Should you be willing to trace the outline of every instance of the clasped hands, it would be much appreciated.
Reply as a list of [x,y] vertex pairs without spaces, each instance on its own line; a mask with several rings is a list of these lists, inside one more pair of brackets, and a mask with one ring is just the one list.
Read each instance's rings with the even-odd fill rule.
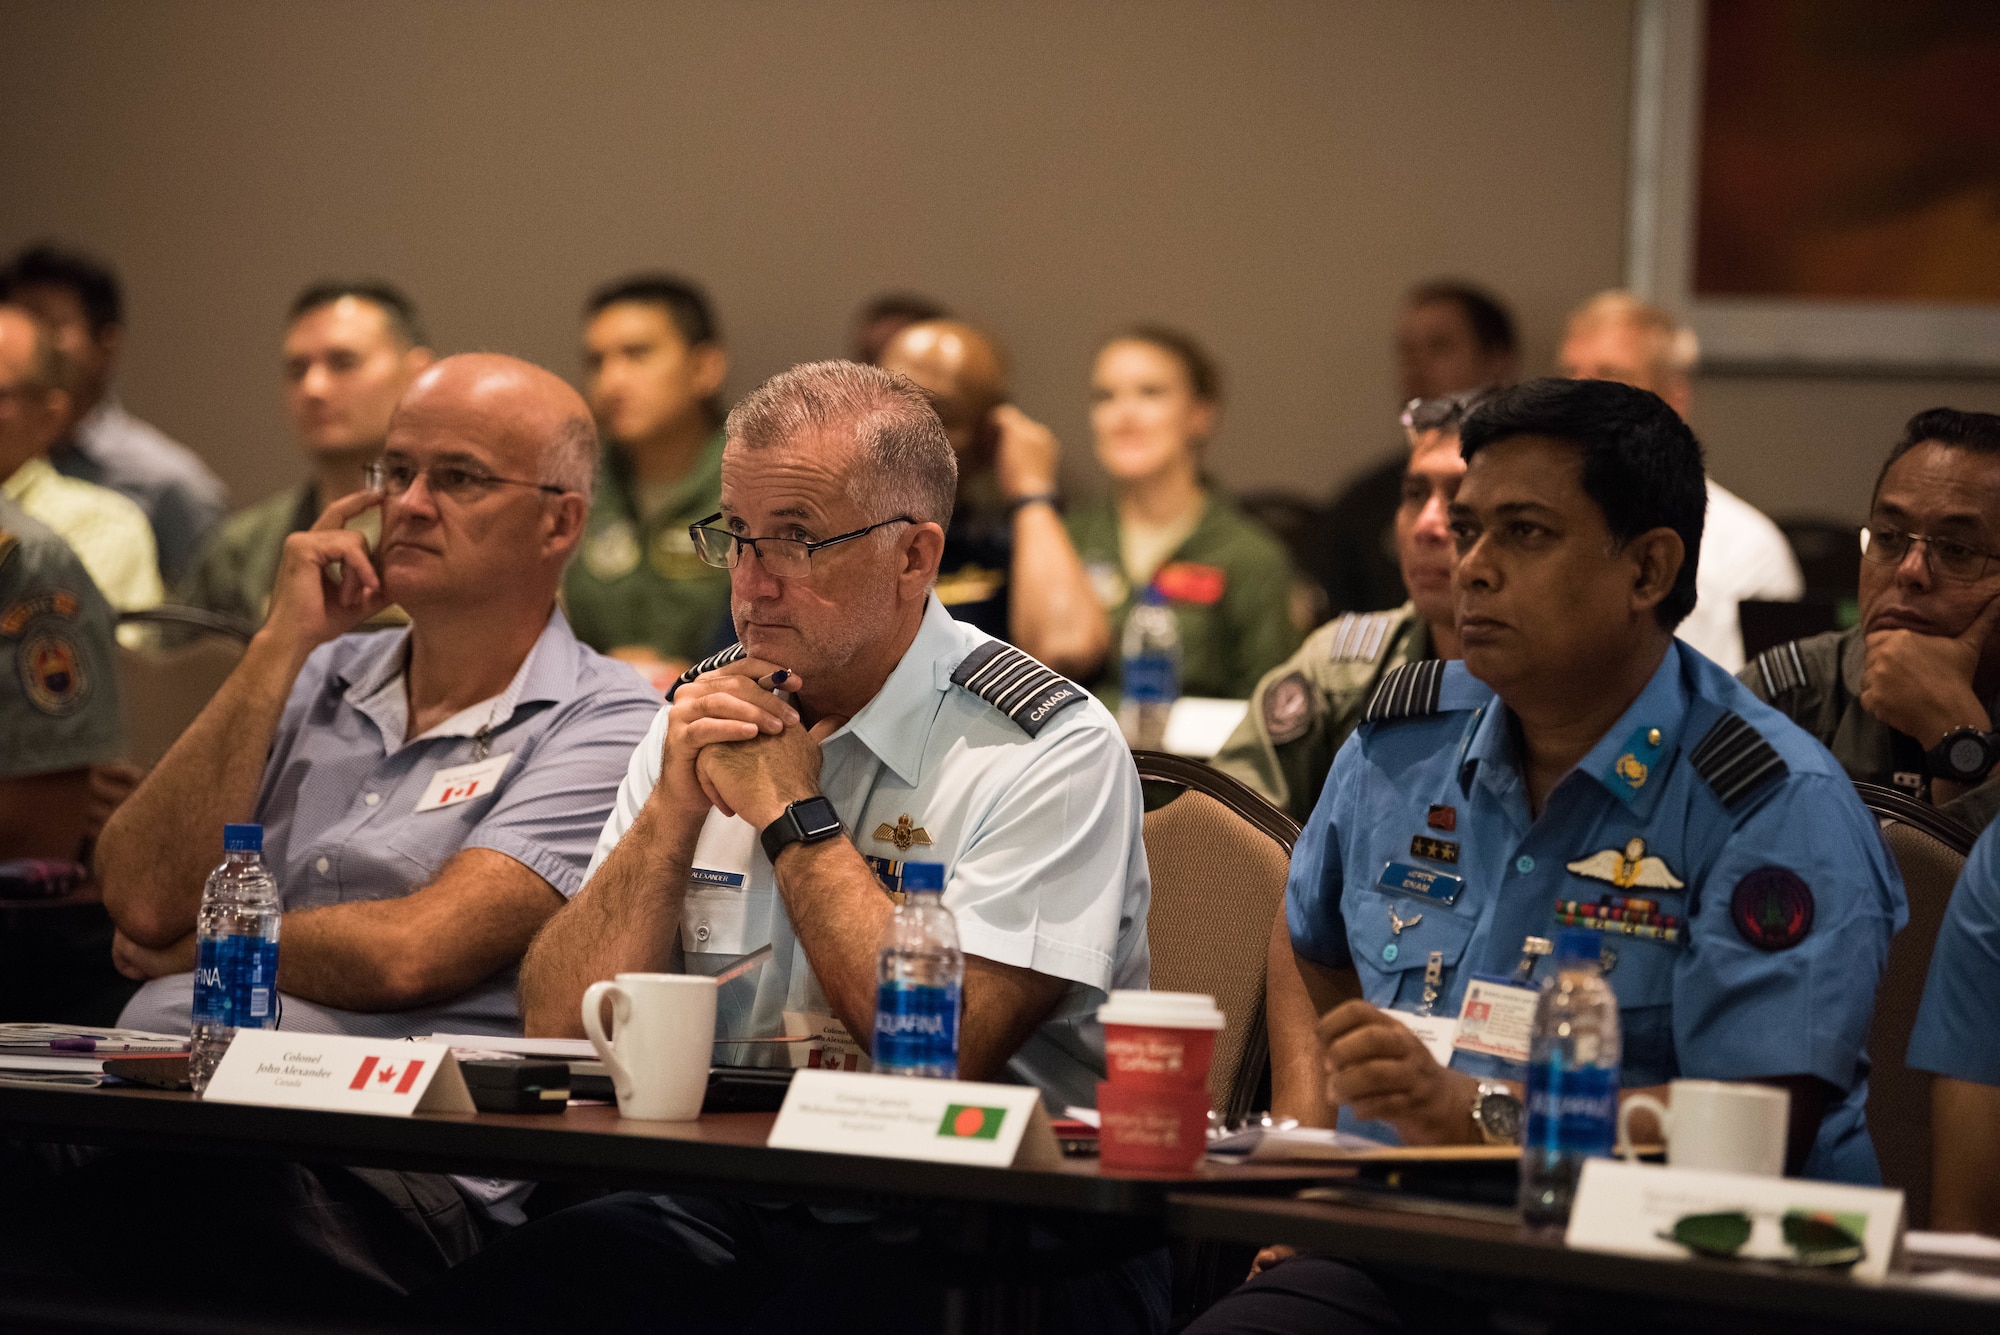
[[823,717],[808,728],[795,706],[777,691],[798,692],[804,679],[776,664],[749,656],[678,687],[670,713],[657,793],[686,817],[704,816],[710,808],[741,818],[760,830],[779,818],[789,804],[818,794],[822,742],[847,720],[837,716]]

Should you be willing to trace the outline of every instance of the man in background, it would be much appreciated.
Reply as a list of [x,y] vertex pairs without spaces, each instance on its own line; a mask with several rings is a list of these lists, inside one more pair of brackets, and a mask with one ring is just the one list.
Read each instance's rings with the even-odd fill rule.
[[920,295],[901,292],[888,292],[872,298],[855,312],[850,329],[851,359],[866,365],[878,364],[885,346],[903,329],[918,322],[948,318],[950,312],[939,303]]
[[1344,614],[1315,631],[1293,657],[1265,675],[1253,695],[1247,715],[1211,762],[1215,768],[1243,781],[1304,824],[1317,802],[1336,753],[1359,722],[1366,703],[1384,675],[1407,662],[1459,657],[1451,584],[1456,555],[1448,513],[1466,466],[1460,454],[1459,425],[1485,395],[1474,393],[1416,400],[1402,417],[1411,444],[1393,527],[1400,575],[1411,596],[1401,607],[1386,611]]
[[[312,470],[304,480],[230,517],[206,545],[195,568],[176,590],[177,601],[239,618],[254,627],[265,620],[287,535],[310,529],[328,504],[364,487],[363,471],[381,455],[392,412],[406,388],[433,361],[415,305],[397,287],[381,282],[319,282],[303,290],[292,303],[283,344],[284,406]],[[355,523],[371,545],[379,535],[379,514],[369,509]]]
[[[1804,593],[1803,577],[1787,539],[1770,519],[1716,482],[1712,474],[1707,479],[1708,509],[1700,559],[1697,604],[1678,630],[1678,636],[1732,673],[1742,668],[1745,657],[1737,604],[1747,599],[1794,601]],[[1558,373],[1569,378],[1612,380],[1655,392],[1686,420],[1691,406],[1691,376],[1699,359],[1695,333],[1663,310],[1625,292],[1613,290],[1597,294],[1571,314],[1557,359]]]
[[639,275],[602,287],[588,301],[583,341],[587,396],[604,438],[598,489],[579,559],[565,580],[565,603],[580,640],[633,665],[662,690],[691,663],[733,639],[727,623],[728,577],[701,562],[687,529],[716,512],[720,495],[722,392],[729,362],[711,304],[699,286],[668,275]]
[[[1459,280],[1434,280],[1416,286],[1405,296],[1394,339],[1401,403],[1512,385],[1519,373],[1519,354],[1515,320],[1507,306],[1491,293]],[[1362,612],[1395,606],[1410,594],[1401,576],[1394,526],[1401,499],[1407,456],[1399,453],[1371,469],[1342,492],[1326,513],[1318,566],[1308,572],[1325,587],[1331,612]]]
[[225,515],[228,498],[224,484],[195,453],[127,411],[111,388],[124,330],[122,291],[115,276],[103,263],[44,243],[18,253],[0,276],[0,297],[28,308],[48,324],[68,369],[69,415],[64,435],[48,454],[52,467],[66,476],[108,487],[133,500],[143,509],[153,531],[161,577],[171,586],[192,564],[204,535]]
[[972,326],[956,320],[928,320],[906,326],[884,347],[879,364],[914,380],[932,400],[956,455],[959,469],[958,503],[947,530],[936,590],[939,602],[954,616],[1019,647],[1058,672],[1085,681],[1095,675],[1111,647],[1108,620],[1064,524],[1058,490],[1059,444],[1051,432],[1008,402],[1007,361],[997,342]]
[[72,416],[65,365],[48,325],[24,307],[0,304],[0,493],[71,546],[96,586],[115,610],[138,610],[159,604],[162,594],[152,532],[143,511],[134,502],[110,489],[59,474],[46,457]]

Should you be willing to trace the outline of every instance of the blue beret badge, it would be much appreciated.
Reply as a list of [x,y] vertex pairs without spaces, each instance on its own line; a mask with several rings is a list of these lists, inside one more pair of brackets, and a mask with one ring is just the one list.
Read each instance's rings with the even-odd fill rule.
[[1808,935],[1814,922],[1815,904],[1808,884],[1795,872],[1785,867],[1767,866],[1752,870],[1739,879],[1731,898],[1731,919],[1744,940],[1759,949],[1772,953],[1794,947]]

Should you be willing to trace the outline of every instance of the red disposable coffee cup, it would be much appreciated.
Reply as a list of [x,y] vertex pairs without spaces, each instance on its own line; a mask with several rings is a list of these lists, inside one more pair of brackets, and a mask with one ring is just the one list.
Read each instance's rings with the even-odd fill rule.
[[1123,1085],[1107,1081],[1098,1084],[1099,1140],[1100,1165],[1106,1169],[1142,1172],[1183,1173],[1192,1170],[1206,1153],[1209,1101],[1206,1089],[1152,1088]]
[[1216,1035],[1226,1021],[1212,997],[1202,994],[1117,990],[1097,1013],[1105,1029],[1106,1081],[1122,1088],[1168,1090],[1206,1090]]

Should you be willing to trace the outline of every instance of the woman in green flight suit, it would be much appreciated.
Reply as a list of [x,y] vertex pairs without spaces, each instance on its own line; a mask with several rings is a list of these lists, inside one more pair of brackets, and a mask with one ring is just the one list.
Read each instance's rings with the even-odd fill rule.
[[1091,419],[1097,459],[1113,481],[1113,496],[1078,509],[1068,520],[1071,536],[1111,621],[1113,652],[1092,688],[1113,695],[1120,685],[1118,651],[1127,615],[1149,584],[1159,588],[1175,612],[1183,648],[1181,691],[1184,695],[1248,698],[1262,675],[1296,650],[1301,634],[1290,613],[1294,572],[1283,546],[1201,476],[1201,453],[1221,417],[1219,377],[1211,358],[1192,338],[1169,329],[1143,325],[1109,339],[1098,351],[1091,379]]

